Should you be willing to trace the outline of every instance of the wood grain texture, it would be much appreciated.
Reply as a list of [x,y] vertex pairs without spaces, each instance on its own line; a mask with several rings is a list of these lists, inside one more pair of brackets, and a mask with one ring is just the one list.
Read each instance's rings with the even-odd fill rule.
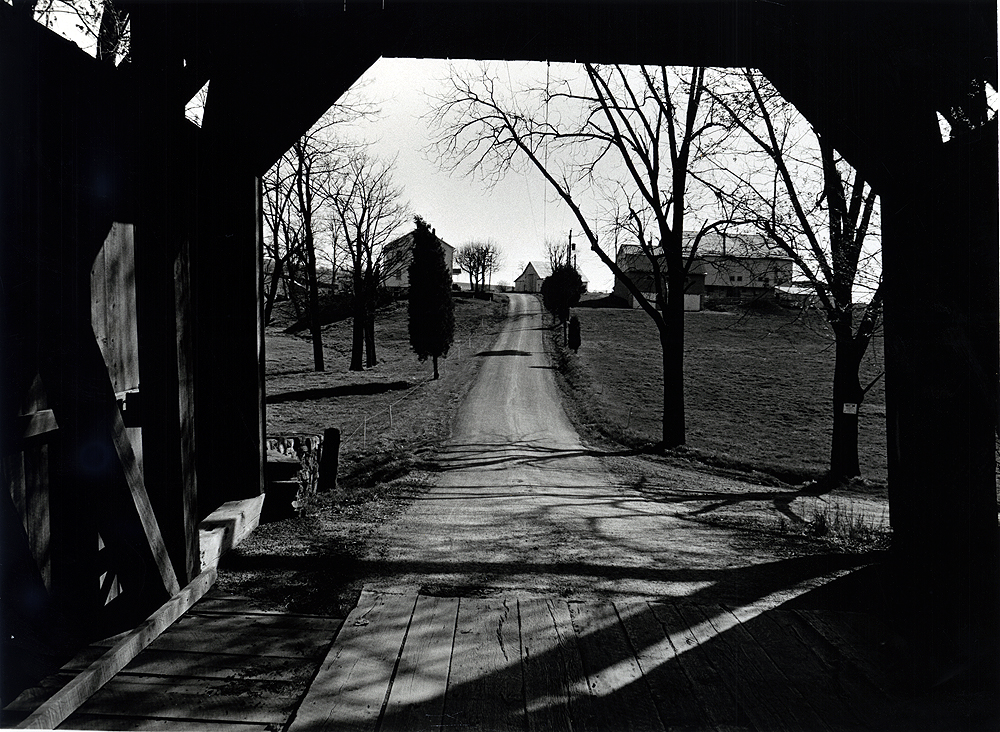
[[726,609],[717,606],[701,607],[702,612],[713,626],[727,628],[717,636],[716,642],[727,645],[738,664],[742,679],[741,690],[750,707],[748,714],[753,718],[763,720],[774,729],[804,730],[819,732],[824,732],[831,729],[792,684],[789,678],[797,672],[791,667],[786,675],[740,622],[733,625],[734,616]]
[[685,674],[678,657],[678,651],[652,611],[648,602],[641,600],[615,600],[615,605],[630,643],[635,652],[637,661],[647,681],[651,696],[664,726],[671,729],[695,729],[704,727],[705,713],[696,700],[690,679]]
[[248,656],[255,655],[300,658],[323,658],[340,622],[333,618],[273,615],[238,615],[190,614],[181,619],[169,634],[160,637],[150,646],[155,650],[183,651],[202,648],[218,648],[218,638],[225,638],[221,653]]
[[447,689],[459,604],[459,598],[418,596],[413,613],[413,619],[402,650],[380,726],[381,732],[402,732],[440,725],[443,719],[445,695]]
[[216,574],[213,569],[201,574],[133,631],[128,634],[25,719],[18,727],[29,729],[54,729],[122,669],[202,596],[216,580]]
[[445,707],[444,724],[491,730],[502,732],[506,730],[523,730],[524,706],[520,627],[517,598],[513,597],[495,599],[461,598]]
[[568,603],[573,626],[577,634],[578,642],[591,696],[590,705],[592,713],[586,724],[586,728],[599,730],[614,729],[624,732],[651,732],[663,728],[640,667],[612,603]]
[[384,704],[415,605],[415,597],[362,592],[357,606],[348,616],[333,645],[322,663],[315,679],[291,722],[289,732],[340,730],[347,732],[359,732],[376,727]]
[[[121,716],[181,720],[192,719],[258,723],[283,725],[293,711],[298,699],[297,691],[304,687],[306,680],[268,680],[217,678],[191,678],[119,675],[114,683],[106,686],[92,697],[81,708],[82,712],[111,718]],[[67,727],[74,728],[75,720],[71,716],[67,721]]]
[[750,722],[741,714],[737,699],[730,685],[724,683],[723,676],[709,660],[709,656],[700,645],[711,637],[712,631],[704,629],[694,630],[689,626],[703,623],[701,616],[695,615],[690,619],[679,611],[678,606],[672,603],[650,603],[651,609],[677,651],[679,662],[685,676],[690,679],[693,693],[699,707],[705,711],[705,726],[709,729],[724,730],[736,728],[746,728]]
[[571,728],[571,703],[574,696],[587,693],[584,684],[577,684],[583,675],[582,667],[571,626],[566,625],[558,629],[552,600],[540,599],[525,599],[519,601],[521,628],[521,648],[528,729],[532,732],[568,732]]
[[120,715],[112,717],[88,714],[73,716],[73,729],[82,730],[98,730],[103,731],[112,729],[124,732],[174,732],[179,729],[188,732],[274,732],[276,725],[265,723],[228,722],[219,720],[169,719],[124,716]]

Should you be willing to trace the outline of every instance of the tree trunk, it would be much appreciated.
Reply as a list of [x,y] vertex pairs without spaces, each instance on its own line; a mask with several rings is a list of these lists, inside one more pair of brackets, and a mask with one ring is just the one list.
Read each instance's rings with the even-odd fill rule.
[[366,367],[371,368],[377,365],[376,347],[375,340],[375,310],[374,303],[370,303],[366,306],[364,335],[366,358]]
[[432,358],[433,364],[433,376],[434,380],[439,379],[438,362],[438,356],[434,355]]
[[352,351],[350,367],[350,371],[363,371],[363,366],[364,345],[365,331],[366,315],[363,297],[358,294],[356,289],[354,300]]
[[684,347],[683,276],[670,278],[667,297],[663,312],[663,326],[660,330],[663,372],[663,410],[662,441],[664,449],[685,444],[684,369],[683,365]]
[[325,370],[319,307],[318,285],[316,268],[315,249],[311,234],[307,232],[305,244],[307,255],[309,298],[309,318],[314,358],[314,371],[321,372]]
[[272,317],[273,305],[275,301],[279,284],[283,270],[283,260],[279,258],[275,259],[268,291],[265,298],[263,319],[265,325],[269,325]]
[[830,465],[830,472],[834,477],[851,478],[861,475],[858,451],[859,413],[864,394],[859,377],[860,362],[863,351],[855,342],[851,332],[838,332],[836,336],[835,365],[833,384],[833,424]]

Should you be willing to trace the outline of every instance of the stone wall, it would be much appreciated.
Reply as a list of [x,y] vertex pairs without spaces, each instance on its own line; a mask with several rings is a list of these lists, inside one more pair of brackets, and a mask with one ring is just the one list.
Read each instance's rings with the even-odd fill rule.
[[268,486],[266,490],[272,490],[271,482],[278,484],[294,481],[298,484],[294,497],[290,497],[293,510],[300,508],[310,501],[317,491],[320,461],[322,453],[322,436],[314,434],[299,434],[295,435],[280,435],[266,439],[267,463],[265,470]]

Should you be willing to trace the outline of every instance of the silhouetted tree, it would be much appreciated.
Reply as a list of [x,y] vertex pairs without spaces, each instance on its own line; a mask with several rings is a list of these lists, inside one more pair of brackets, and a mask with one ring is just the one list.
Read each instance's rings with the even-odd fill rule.
[[439,379],[438,359],[447,355],[453,338],[454,324],[453,301],[451,291],[451,273],[447,266],[442,246],[425,221],[418,216],[415,220],[416,228],[413,237],[413,256],[408,270],[409,286],[409,296],[408,307],[410,344],[421,362],[430,357],[433,363],[434,379]]
[[469,273],[471,289],[476,292],[484,291],[488,280],[500,267],[502,259],[501,253],[497,245],[491,241],[475,241],[461,246],[455,254],[455,262],[464,270]]
[[570,316],[570,309],[577,304],[585,288],[581,275],[575,268],[569,265],[561,265],[553,270],[551,274],[542,282],[541,293],[544,307],[560,322],[564,329]]
[[[731,220],[758,230],[777,252],[791,258],[811,286],[833,334],[835,349],[830,474],[837,479],[860,476],[858,445],[860,407],[869,389],[878,381],[863,386],[858,372],[880,321],[883,299],[879,259],[879,212],[877,194],[858,171],[853,171],[837,154],[827,139],[814,132],[791,104],[784,100],[760,73],[747,69],[740,71],[719,71],[707,91],[731,118],[731,124],[754,143],[741,154],[741,166],[722,164],[702,181],[711,188]],[[867,303],[855,303],[855,291],[866,291]]]
[[393,262],[387,261],[395,255],[386,248],[408,216],[408,206],[402,202],[402,189],[393,181],[394,163],[377,160],[358,150],[348,155],[343,169],[331,179],[330,200],[336,227],[340,230],[339,241],[346,254],[344,258],[351,271],[351,290],[353,301],[353,331],[350,370],[359,371],[377,364],[375,348],[374,317],[378,290],[392,270]]

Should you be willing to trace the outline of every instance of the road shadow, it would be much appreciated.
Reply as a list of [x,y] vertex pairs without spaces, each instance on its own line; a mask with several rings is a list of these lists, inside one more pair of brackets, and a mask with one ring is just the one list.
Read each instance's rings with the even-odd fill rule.
[[307,401],[348,396],[381,394],[391,391],[410,389],[414,385],[406,381],[396,381],[392,382],[370,382],[329,387],[318,387],[266,395],[266,403],[270,404]]
[[508,356],[530,356],[534,355],[533,353],[519,350],[492,350],[490,351],[482,351],[476,354],[477,357]]

